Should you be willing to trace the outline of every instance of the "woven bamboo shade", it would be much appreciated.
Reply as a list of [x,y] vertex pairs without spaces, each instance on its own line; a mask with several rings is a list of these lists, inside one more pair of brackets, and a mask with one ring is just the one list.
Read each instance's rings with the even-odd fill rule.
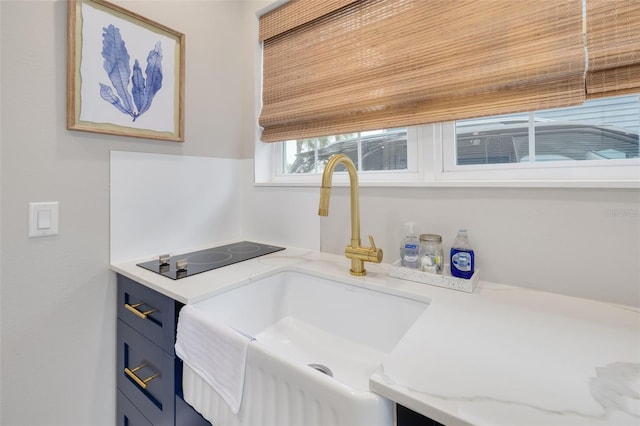
[[587,46],[588,50],[587,97],[594,98],[640,92],[640,0],[588,0],[587,5]]
[[267,13],[260,18],[260,28],[259,41],[263,41],[267,39],[290,30],[333,12],[345,6],[355,2],[357,0],[320,0],[316,1],[300,0],[291,0],[277,9]]
[[[285,10],[277,9],[260,19],[261,33],[264,37],[263,78],[263,106],[260,118],[263,141],[275,141],[395,127],[580,104],[585,100],[584,74],[585,70],[581,0],[528,1],[498,0],[363,0],[352,2],[335,0],[340,6],[307,22],[282,25],[283,32],[272,35],[273,20],[289,20]],[[296,7],[321,3],[316,0],[297,0]]]

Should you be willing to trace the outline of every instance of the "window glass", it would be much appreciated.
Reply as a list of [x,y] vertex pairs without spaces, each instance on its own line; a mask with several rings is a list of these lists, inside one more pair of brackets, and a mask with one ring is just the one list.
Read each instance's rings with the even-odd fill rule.
[[[515,185],[523,181],[530,185],[569,185],[635,187],[639,186],[640,156],[638,138],[640,123],[640,103],[638,94],[591,100],[577,107],[504,115],[402,128],[354,133],[260,145],[260,149],[256,151],[256,182],[315,184],[332,154],[343,153],[350,157],[360,172],[360,182],[387,185],[442,185],[468,183],[472,185]],[[337,170],[345,170],[339,164]]]
[[582,106],[541,111],[530,114],[514,114],[469,120],[456,121],[456,165],[462,166],[466,165],[512,163],[622,159],[639,157],[638,131],[640,126],[639,95],[591,100],[586,102]]
[[[349,156],[359,170],[366,171],[407,170],[407,128],[345,134],[318,138],[288,141],[283,144],[283,174],[289,174],[322,173],[325,165],[330,157],[335,154],[342,153]],[[344,170],[341,164],[336,170]]]

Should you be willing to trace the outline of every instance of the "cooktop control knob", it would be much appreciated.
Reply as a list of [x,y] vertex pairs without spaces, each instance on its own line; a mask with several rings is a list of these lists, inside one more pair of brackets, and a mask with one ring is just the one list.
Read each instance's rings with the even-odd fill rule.
[[187,269],[188,263],[187,259],[180,259],[176,261],[176,269],[179,271],[186,271]]
[[159,255],[159,264],[162,265],[167,265],[169,264],[170,256],[169,254]]

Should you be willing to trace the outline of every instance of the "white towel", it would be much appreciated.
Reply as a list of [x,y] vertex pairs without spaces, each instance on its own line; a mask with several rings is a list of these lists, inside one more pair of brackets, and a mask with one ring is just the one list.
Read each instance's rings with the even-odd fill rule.
[[175,347],[176,355],[207,382],[226,402],[234,414],[238,413],[242,399],[247,349],[251,339],[223,323],[216,321],[204,312],[190,305],[185,305],[180,312],[177,328],[177,335]]

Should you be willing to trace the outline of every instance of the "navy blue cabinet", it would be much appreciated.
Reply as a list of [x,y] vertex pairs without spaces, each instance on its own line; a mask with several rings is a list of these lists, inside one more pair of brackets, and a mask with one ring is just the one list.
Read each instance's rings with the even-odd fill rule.
[[117,425],[138,426],[153,426],[132,403],[119,389],[117,392]]
[[117,426],[151,425],[156,426],[174,425],[187,426],[204,426],[211,425],[180,398],[181,392],[181,361],[175,356],[174,347],[176,332],[177,316],[182,304],[126,277],[118,275],[117,363]]
[[396,408],[396,426],[444,426],[442,424],[413,411],[397,403]]

